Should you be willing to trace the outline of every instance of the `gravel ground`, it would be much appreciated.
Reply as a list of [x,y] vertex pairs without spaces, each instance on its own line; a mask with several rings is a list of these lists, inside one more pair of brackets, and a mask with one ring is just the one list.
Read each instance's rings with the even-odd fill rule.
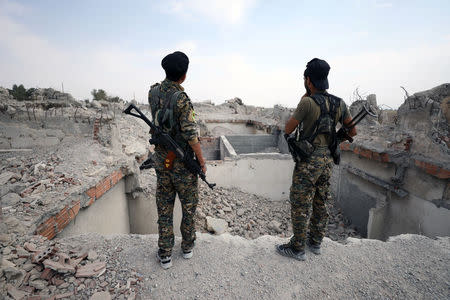
[[[450,238],[431,239],[423,236],[413,235],[403,235],[391,238],[388,242],[350,238],[346,246],[326,238],[323,245],[323,255],[317,256],[307,251],[307,260],[302,262],[280,256],[275,252],[274,245],[287,240],[278,237],[266,236],[251,240],[229,235],[214,236],[209,234],[199,234],[193,258],[189,260],[182,259],[180,251],[174,251],[173,266],[169,271],[161,269],[155,258],[157,243],[157,235],[122,235],[106,237],[90,234],[75,237],[61,241],[62,243],[94,245],[99,253],[103,253],[107,257],[108,267],[114,265],[113,269],[117,270],[126,269],[135,271],[142,280],[139,284],[138,298],[147,299],[285,299],[291,298],[302,299],[308,298],[315,299],[331,298],[336,299],[448,299],[450,295]],[[177,238],[176,249],[181,245]]]

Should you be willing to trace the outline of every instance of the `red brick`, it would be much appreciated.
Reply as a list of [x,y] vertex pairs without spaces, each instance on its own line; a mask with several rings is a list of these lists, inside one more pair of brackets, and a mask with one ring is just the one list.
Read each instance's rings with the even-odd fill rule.
[[43,272],[41,273],[40,278],[48,281],[55,275],[55,272],[52,270],[48,268],[45,268]]
[[95,197],[96,192],[96,188],[94,187],[86,191],[86,194],[91,198]]
[[350,143],[346,142],[341,144],[340,145],[340,149],[343,151],[350,151]]
[[450,170],[443,169],[441,168],[436,176],[437,177],[441,179],[446,179],[450,178]]
[[387,162],[385,163],[389,162],[389,155],[386,153],[381,153],[380,155],[381,159],[381,162]]
[[96,186],[96,191],[95,195],[96,199],[98,199],[107,191],[111,188],[111,180],[109,176],[108,176],[99,183]]
[[434,176],[437,176],[440,171],[441,168],[439,166],[429,163],[417,160],[415,160],[415,165],[421,168],[427,173]]
[[70,210],[69,208],[69,213],[70,219],[74,219],[75,217],[78,213],[80,209],[81,205],[80,201],[77,201],[71,208]]
[[381,161],[381,157],[379,153],[377,152],[372,152],[372,159],[376,161]]
[[367,149],[363,149],[363,147],[360,151],[360,154],[359,155],[368,159],[371,159],[372,157],[372,151],[371,151]]

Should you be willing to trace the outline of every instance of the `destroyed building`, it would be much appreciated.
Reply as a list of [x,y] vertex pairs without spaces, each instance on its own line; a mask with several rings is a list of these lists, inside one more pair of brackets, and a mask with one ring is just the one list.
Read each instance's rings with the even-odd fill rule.
[[[219,187],[212,191],[200,182],[200,201],[197,216],[200,249],[204,262],[187,273],[159,273],[159,269],[148,270],[148,266],[154,266],[157,228],[154,195],[156,180],[154,170],[138,170],[151,151],[146,123],[122,114],[127,103],[102,101],[80,102],[65,94],[49,89],[38,89],[30,101],[15,101],[4,88],[0,88],[0,184],[1,209],[0,237],[2,261],[0,279],[0,294],[13,299],[36,295],[78,299],[96,295],[123,299],[137,297],[176,297],[183,288],[189,291],[188,298],[228,296],[262,298],[278,295],[318,297],[333,293],[341,282],[352,280],[360,285],[349,286],[333,295],[364,297],[418,297],[444,298],[448,296],[450,232],[450,191],[449,126],[450,84],[443,84],[430,90],[409,95],[397,111],[378,110],[378,119],[368,118],[358,126],[358,133],[354,142],[341,144],[342,162],[333,169],[332,188],[334,200],[325,248],[341,257],[342,267],[329,257],[324,264],[339,274],[328,287],[324,281],[323,295],[314,294],[312,290],[297,291],[286,284],[276,282],[277,266],[270,262],[273,251],[267,246],[291,235],[288,195],[294,165],[283,136],[284,124],[294,110],[279,106],[264,108],[245,105],[241,99],[235,98],[217,106],[210,102],[194,103],[198,117],[202,147],[208,160],[208,179]],[[168,287],[163,279],[194,276],[202,286],[192,287],[182,282],[179,287]],[[376,95],[371,95],[366,100],[354,102],[349,108],[354,116],[367,102],[377,108]],[[374,277],[379,279],[372,289],[361,289],[370,276],[364,273],[365,266],[379,271]],[[180,224],[181,211],[177,201],[174,222]],[[401,278],[395,274],[400,270],[407,274],[414,271],[418,275]],[[235,258],[220,258],[221,254],[209,255],[219,249]],[[383,253],[387,257],[396,256],[391,264],[383,265]],[[337,270],[341,267],[355,272],[345,277]],[[432,253],[426,257],[417,257],[414,251]],[[141,110],[150,116],[148,105],[140,105]],[[434,274],[419,273],[422,268],[432,269]],[[240,269],[239,259],[244,260],[248,270]],[[317,268],[317,278],[326,270]],[[246,249],[241,257],[236,248]],[[391,282],[382,281],[389,274]],[[246,288],[247,279],[254,283]]]

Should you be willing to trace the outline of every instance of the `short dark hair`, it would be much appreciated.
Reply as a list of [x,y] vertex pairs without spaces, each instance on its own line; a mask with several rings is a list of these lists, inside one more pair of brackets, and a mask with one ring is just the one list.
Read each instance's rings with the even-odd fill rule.
[[178,81],[181,77],[185,75],[188,69],[189,61],[187,55],[179,51],[170,54],[164,57],[161,63],[162,67],[165,71],[167,79],[174,81]]

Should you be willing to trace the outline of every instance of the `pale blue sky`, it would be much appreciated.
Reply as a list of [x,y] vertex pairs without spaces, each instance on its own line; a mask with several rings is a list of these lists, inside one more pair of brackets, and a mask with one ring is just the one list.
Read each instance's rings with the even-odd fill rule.
[[92,88],[102,88],[111,94],[130,99],[135,94],[138,101],[145,102],[149,85],[165,78],[159,63],[163,56],[176,50],[185,51],[191,61],[185,88],[194,101],[210,99],[217,103],[233,97],[239,97],[247,104],[272,107],[275,103],[295,107],[304,91],[302,77],[306,62],[315,57],[327,60],[331,66],[329,91],[349,101],[353,91],[358,86],[362,93],[376,93],[379,102],[397,108],[403,101],[403,94],[399,86],[405,86],[411,94],[450,81],[450,1],[404,1],[382,0],[306,1],[219,0],[115,1],[22,1],[0,0],[0,86],[9,87],[14,83],[23,83],[27,87],[52,87],[60,89],[62,81],[66,90],[79,99],[89,98]]

